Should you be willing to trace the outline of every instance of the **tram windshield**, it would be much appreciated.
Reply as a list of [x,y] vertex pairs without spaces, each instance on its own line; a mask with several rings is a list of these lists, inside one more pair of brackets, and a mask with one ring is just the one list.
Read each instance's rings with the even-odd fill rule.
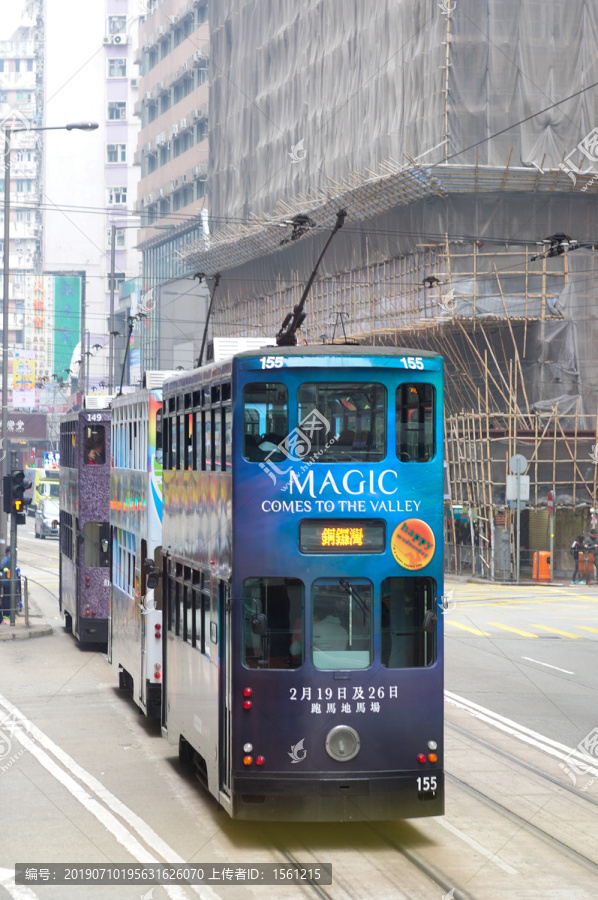
[[298,388],[298,430],[307,436],[311,445],[309,450],[314,456],[313,462],[381,461],[386,455],[386,387],[376,383],[305,383]]
[[385,579],[382,584],[381,627],[381,662],[387,668],[409,668],[430,666],[435,662],[437,650],[436,641],[436,630],[432,633],[425,631],[423,626],[426,613],[434,611],[436,602],[436,582],[428,577],[398,576]]
[[279,383],[256,383],[247,385],[244,390],[244,437],[243,456],[250,461],[262,461],[267,458],[274,462],[281,462],[287,454],[278,448],[288,435],[288,397],[286,385]]
[[360,669],[370,667],[372,660],[372,621],[371,617],[373,590],[371,582],[363,578],[324,578],[314,582],[312,590],[312,650],[314,667],[325,670],[340,669]]

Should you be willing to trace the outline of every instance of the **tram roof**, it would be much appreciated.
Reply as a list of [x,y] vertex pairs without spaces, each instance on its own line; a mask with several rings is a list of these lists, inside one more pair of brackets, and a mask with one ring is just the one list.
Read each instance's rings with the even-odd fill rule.
[[299,346],[268,346],[242,351],[227,359],[209,363],[199,369],[178,372],[175,376],[166,379],[163,386],[164,394],[197,384],[199,371],[204,374],[200,380],[207,382],[220,373],[225,377],[231,374],[233,360],[255,359],[263,356],[306,357],[377,357],[381,358],[411,356],[415,356],[428,359],[442,359],[441,353],[415,348],[403,348],[387,346],[375,346],[344,344],[315,345]]

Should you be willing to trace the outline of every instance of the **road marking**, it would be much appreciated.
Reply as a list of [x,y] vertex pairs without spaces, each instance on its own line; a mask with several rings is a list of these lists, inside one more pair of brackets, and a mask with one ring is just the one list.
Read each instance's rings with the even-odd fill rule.
[[546,626],[533,623],[530,623],[531,627],[535,627],[553,633],[563,636],[571,638],[578,639],[582,637],[569,632],[563,631],[553,628]]
[[15,874],[14,869],[0,868],[0,884],[10,895],[15,900],[38,900],[38,895],[33,892],[29,887],[15,884]]
[[485,856],[488,860],[493,862],[507,873],[513,875],[517,875],[518,871],[500,859],[494,854],[444,819],[437,818],[436,821],[453,834],[457,836],[477,852]]
[[574,672],[557,667],[528,657],[522,657],[522,659],[536,663],[540,665],[548,667],[567,674],[574,675]]
[[581,629],[590,631],[591,632],[598,633],[598,629],[587,626],[581,626],[577,625],[574,627],[577,627]]
[[517,629],[513,627],[494,622],[490,622],[489,624],[507,631],[513,632],[524,637],[535,638],[539,636],[532,633]]
[[445,690],[445,698],[447,702],[466,711],[471,715],[531,746],[559,759],[571,763],[572,761],[583,763],[585,773],[598,777],[598,768],[588,765],[587,758],[587,753],[583,753],[577,748],[571,748],[530,729],[449,691]]
[[[11,732],[19,741],[58,782],[63,785],[82,806],[102,824],[127,851],[140,863],[159,862],[116,817],[120,816],[133,831],[167,863],[186,863],[184,859],[178,854],[142,819],[131,810],[28,719],[6,698],[0,694],[0,705],[15,718],[15,726]],[[191,885],[190,889],[203,900],[220,900],[220,896],[211,887]],[[171,900],[186,900],[187,896],[181,886],[167,885],[163,886]],[[50,757],[49,752],[66,768],[66,772]],[[98,801],[91,796],[90,792],[96,795]],[[82,784],[75,782],[76,777]]]
[[483,636],[491,636],[490,633],[482,631],[481,630],[464,624],[459,622],[456,622],[451,619],[447,620],[449,624],[455,627],[469,632],[476,635]]

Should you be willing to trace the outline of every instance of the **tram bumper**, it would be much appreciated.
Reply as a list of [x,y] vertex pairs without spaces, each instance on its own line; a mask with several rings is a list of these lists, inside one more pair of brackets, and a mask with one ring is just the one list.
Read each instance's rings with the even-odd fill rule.
[[337,821],[394,820],[444,814],[444,777],[442,771],[435,771],[437,789],[423,794],[417,787],[417,772],[398,775],[368,774],[345,777],[317,776],[300,777],[275,773],[270,776],[249,777],[244,773],[232,775],[233,818],[253,820],[318,821]]

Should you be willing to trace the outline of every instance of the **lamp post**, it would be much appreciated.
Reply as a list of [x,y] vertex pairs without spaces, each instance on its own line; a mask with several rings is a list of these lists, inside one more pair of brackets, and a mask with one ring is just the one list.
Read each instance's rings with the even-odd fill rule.
[[[10,240],[10,192],[11,170],[11,139],[13,134],[24,132],[36,132],[52,130],[77,130],[90,131],[95,130],[99,127],[97,123],[91,122],[74,122],[64,126],[22,127],[11,128],[9,122],[4,129],[4,242],[3,265],[3,300],[2,371],[2,420],[0,450],[2,475],[6,474],[8,469],[7,458],[8,454],[7,441],[8,403],[8,335]],[[6,544],[6,514],[0,506],[0,550],[4,552],[2,545]]]

